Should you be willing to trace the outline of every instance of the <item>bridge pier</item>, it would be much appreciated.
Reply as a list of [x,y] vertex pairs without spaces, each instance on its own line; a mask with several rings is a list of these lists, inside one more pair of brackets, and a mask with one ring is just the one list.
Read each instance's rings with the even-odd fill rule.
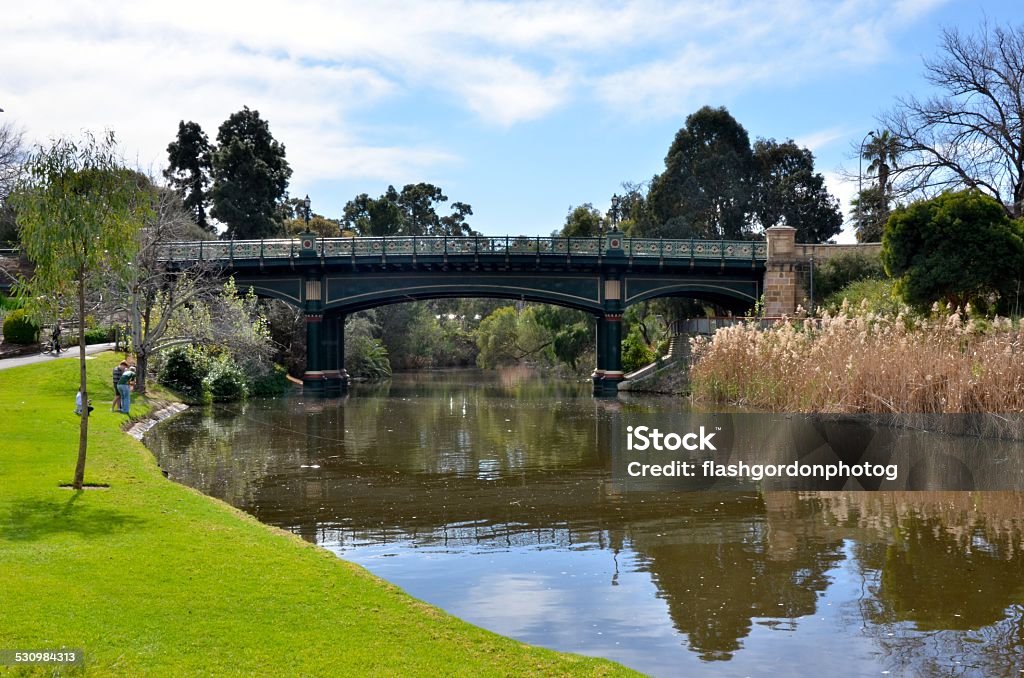
[[[597,349],[599,368],[601,372],[601,378],[595,381],[594,395],[617,395],[618,386],[624,379],[621,344],[622,336],[622,313],[607,313],[597,319],[599,341]],[[603,342],[600,340],[603,334]]]

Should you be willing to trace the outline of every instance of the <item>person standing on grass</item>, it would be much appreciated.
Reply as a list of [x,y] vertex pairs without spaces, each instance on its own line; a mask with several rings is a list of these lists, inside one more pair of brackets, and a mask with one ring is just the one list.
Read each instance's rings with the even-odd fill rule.
[[127,361],[122,360],[113,370],[112,375],[114,395],[114,400],[110,411],[121,410],[121,396],[118,388],[119,380],[129,365],[128,365]]
[[120,412],[126,414],[130,414],[130,396],[131,388],[135,381],[135,368],[129,365],[125,369],[119,378],[117,388],[120,399]]

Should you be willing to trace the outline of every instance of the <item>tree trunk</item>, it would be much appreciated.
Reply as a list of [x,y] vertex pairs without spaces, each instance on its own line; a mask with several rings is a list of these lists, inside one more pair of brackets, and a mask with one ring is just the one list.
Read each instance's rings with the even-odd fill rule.
[[141,347],[136,353],[136,376],[135,393],[139,395],[145,394],[146,390],[146,377],[147,373],[149,352]]
[[89,410],[89,400],[87,388],[87,374],[85,330],[85,279],[84,272],[80,270],[78,281],[78,323],[80,372],[81,412],[79,446],[78,457],[74,476],[73,485],[74,490],[81,490],[83,485],[87,450]]

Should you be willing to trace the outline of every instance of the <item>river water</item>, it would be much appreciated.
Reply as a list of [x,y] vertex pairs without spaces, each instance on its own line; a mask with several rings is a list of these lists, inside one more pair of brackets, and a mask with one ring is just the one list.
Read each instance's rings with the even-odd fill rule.
[[482,627],[529,643],[612,659],[652,675],[946,675],[1020,675],[1024,667],[1024,492],[764,492],[753,486],[726,491],[634,491],[614,477],[606,430],[610,422],[686,408],[685,402],[668,398],[593,399],[588,385],[549,380],[526,370],[500,372],[458,371],[400,375],[387,385],[356,385],[345,399],[285,398],[189,411],[155,428],[145,440],[170,476],[360,564],[418,597]]

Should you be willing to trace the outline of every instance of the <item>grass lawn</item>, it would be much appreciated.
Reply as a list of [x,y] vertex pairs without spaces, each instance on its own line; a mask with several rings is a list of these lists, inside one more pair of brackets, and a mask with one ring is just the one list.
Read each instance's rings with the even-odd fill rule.
[[[89,360],[90,393],[96,407],[91,418],[86,483],[109,483],[110,489],[77,492],[57,487],[72,480],[77,450],[79,419],[73,413],[79,361],[61,360],[0,371],[0,650],[58,648],[85,650],[87,672],[93,675],[245,675],[574,674],[617,675],[628,671],[611,662],[540,649],[479,629],[411,597],[360,568],[284,532],[263,525],[231,507],[164,479],[148,449],[120,431],[125,417],[109,412],[110,372],[117,359],[110,352]],[[142,415],[149,406],[133,397],[132,415]],[[51,667],[36,667],[35,672],[50,674]]]

